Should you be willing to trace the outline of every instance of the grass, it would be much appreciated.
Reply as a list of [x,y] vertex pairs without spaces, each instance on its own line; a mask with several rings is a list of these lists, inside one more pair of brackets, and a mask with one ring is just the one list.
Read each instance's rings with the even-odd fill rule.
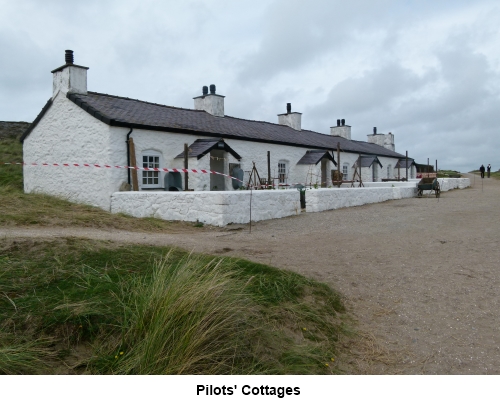
[[[8,165],[0,164],[0,225],[9,226],[25,226],[29,225],[69,227],[74,226],[92,227],[106,229],[117,229],[134,231],[157,232],[171,232],[186,231],[193,228],[183,222],[165,221],[154,218],[135,218],[122,214],[113,214],[91,206],[73,203],[43,194],[24,194],[23,189],[22,165]],[[0,162],[22,162],[22,144],[14,139],[2,139],[0,143]]]
[[438,178],[460,178],[462,177],[460,173],[460,172],[452,170],[438,170],[437,175]]
[[0,251],[0,373],[12,374],[55,373],[140,374],[312,374],[338,373],[340,369],[330,360],[338,355],[338,339],[347,333],[343,304],[339,296],[327,286],[296,274],[243,260],[190,254],[184,251],[161,248],[133,246],[118,247],[109,243],[70,239],[53,242],[1,242]]

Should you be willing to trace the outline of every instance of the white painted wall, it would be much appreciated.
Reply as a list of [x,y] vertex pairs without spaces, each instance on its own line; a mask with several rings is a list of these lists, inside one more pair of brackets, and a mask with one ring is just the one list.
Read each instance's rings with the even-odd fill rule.
[[30,163],[82,163],[113,164],[117,156],[116,146],[110,143],[110,127],[90,115],[68,99],[64,93],[59,92],[53,101],[52,105],[24,142],[23,147],[23,160],[28,164],[23,167],[24,189],[25,193],[43,193],[63,198],[73,202],[83,203],[99,207],[109,211],[111,193],[119,189],[114,180],[119,174],[119,170],[111,169],[39,166],[31,166]]
[[290,112],[292,113],[278,114],[278,119],[279,125],[285,125],[299,131],[301,130],[301,115],[303,114],[296,112]]
[[358,206],[373,203],[396,199],[411,198],[416,196],[416,188],[412,183],[408,183],[412,185],[405,187],[376,187],[346,188],[318,189],[314,189],[306,190],[306,212],[317,212],[347,207]]
[[69,92],[80,93],[87,94],[87,69],[83,67],[75,66],[66,66],[65,68],[59,71],[53,73],[53,99],[59,91],[63,92],[65,94]]
[[224,117],[224,96],[219,95],[215,94],[207,94],[207,95],[196,97],[194,99],[194,108],[198,110],[202,110],[207,112],[215,116]]
[[468,178],[439,178],[438,180],[440,184],[441,191],[448,191],[454,189],[463,189],[469,187],[470,187],[470,179]]
[[[168,220],[176,220],[192,222],[197,221],[218,226],[224,226],[230,223],[249,223],[250,191],[227,191],[225,192],[138,192],[134,193],[126,192],[117,192],[112,195],[111,209],[112,213],[124,213],[136,217],[153,217]],[[391,200],[416,197],[417,191],[417,180],[408,182],[366,182],[363,188],[323,188],[306,190],[306,212],[318,212],[340,208],[357,206]],[[295,190],[260,190],[252,192],[252,221],[258,221],[301,214],[299,192]],[[439,179],[443,191],[455,188],[464,188],[470,186],[470,179]]]
[[300,214],[300,193],[296,190],[259,190],[256,191],[206,192],[117,192],[112,195],[111,212],[116,213],[124,213],[136,217],[153,217],[168,220],[176,220],[192,222],[197,221],[216,226],[222,226],[232,223],[248,223],[250,218],[250,194],[252,199],[252,221],[258,221]]
[[345,125],[344,126],[340,126],[330,127],[330,135],[336,136],[340,136],[349,140],[351,140],[351,126]]
[[391,132],[387,134],[368,134],[367,136],[367,140],[369,143],[373,143],[386,148],[392,151],[395,151],[394,136]]

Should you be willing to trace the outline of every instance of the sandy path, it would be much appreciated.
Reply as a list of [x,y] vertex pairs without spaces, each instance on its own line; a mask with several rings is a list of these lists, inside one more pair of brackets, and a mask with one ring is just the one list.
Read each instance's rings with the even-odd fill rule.
[[69,236],[158,245],[175,245],[189,250],[238,256],[299,272],[329,284],[345,295],[348,304],[358,320],[360,329],[373,335],[388,352],[397,355],[397,362],[390,364],[376,363],[364,365],[370,373],[478,374],[500,374],[500,252],[500,181],[485,178],[483,188],[477,176],[471,189],[443,193],[441,199],[430,198],[402,200],[261,222],[254,225],[250,235],[247,226],[234,226],[219,230],[170,235],[84,229],[30,228],[0,228],[0,238],[36,237],[41,238]]

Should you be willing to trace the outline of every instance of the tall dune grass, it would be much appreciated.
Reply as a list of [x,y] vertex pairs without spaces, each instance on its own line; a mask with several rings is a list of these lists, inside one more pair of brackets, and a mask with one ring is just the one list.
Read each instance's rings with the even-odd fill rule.
[[122,302],[125,318],[122,340],[109,349],[118,358],[111,357],[110,370],[115,373],[132,374],[221,374],[239,372],[242,361],[249,349],[249,338],[252,328],[251,321],[255,314],[254,305],[232,274],[220,269],[225,266],[222,259],[213,259],[207,263],[192,256],[188,256],[173,266],[168,256],[154,263],[151,275],[135,279],[126,295],[127,299]]
[[0,327],[6,338],[0,340],[0,373],[16,374],[58,372],[104,374],[321,374],[338,372],[334,364],[326,365],[337,354],[337,340],[345,331],[342,315],[344,309],[339,296],[327,286],[294,273],[243,260],[190,254],[182,251],[140,246],[112,247],[108,243],[74,239],[49,242],[13,242],[4,246],[0,243]]

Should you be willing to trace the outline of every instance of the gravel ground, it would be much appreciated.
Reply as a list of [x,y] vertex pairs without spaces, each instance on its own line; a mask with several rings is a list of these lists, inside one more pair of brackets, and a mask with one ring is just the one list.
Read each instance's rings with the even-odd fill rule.
[[8,240],[19,238],[50,238],[68,236],[157,245],[175,245],[189,250],[236,256],[295,271],[327,283],[343,294],[364,340],[353,342],[354,363],[345,367],[350,372],[393,374],[500,374],[500,309],[498,292],[500,285],[500,181],[476,177],[471,177],[472,188],[443,193],[440,198],[407,199],[255,223],[250,234],[247,226],[231,226],[221,229],[193,228],[192,232],[173,235],[94,230],[87,228],[0,228],[0,237]]

